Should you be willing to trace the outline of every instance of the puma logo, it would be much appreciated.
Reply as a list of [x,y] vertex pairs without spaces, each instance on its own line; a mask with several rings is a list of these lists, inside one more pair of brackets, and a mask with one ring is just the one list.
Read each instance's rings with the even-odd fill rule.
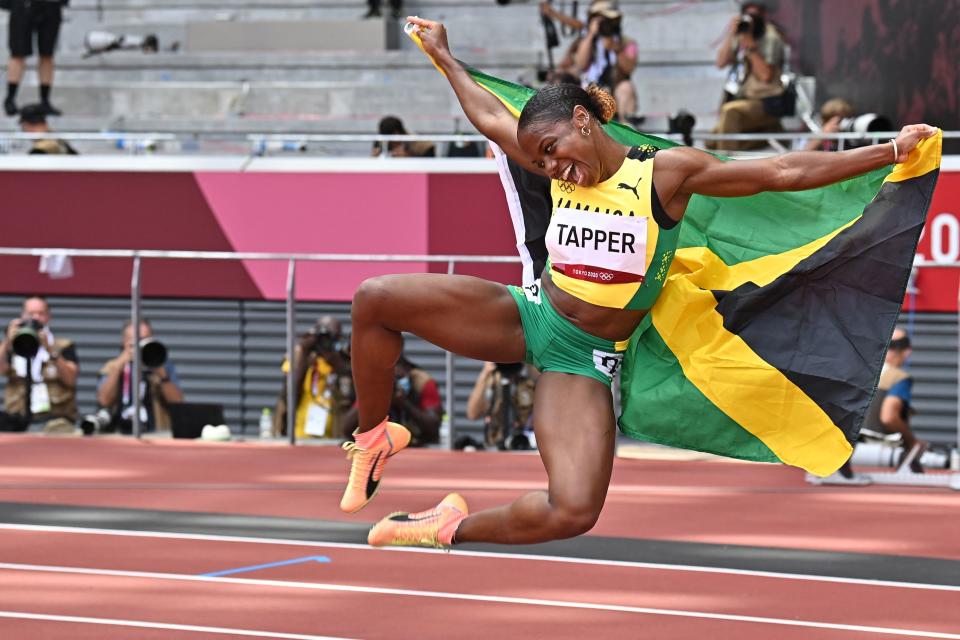
[[639,185],[639,183],[642,179],[642,177],[638,179],[636,185],[632,186],[626,183],[622,182],[618,184],[617,189],[621,189],[628,190],[632,191],[637,199],[639,200],[639,197],[637,189]]

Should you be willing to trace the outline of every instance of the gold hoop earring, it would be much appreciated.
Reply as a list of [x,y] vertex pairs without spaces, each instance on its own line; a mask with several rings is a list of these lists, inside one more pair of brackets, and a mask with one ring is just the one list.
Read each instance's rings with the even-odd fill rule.
[[586,137],[590,135],[590,129],[587,128],[586,124],[581,127],[581,134]]

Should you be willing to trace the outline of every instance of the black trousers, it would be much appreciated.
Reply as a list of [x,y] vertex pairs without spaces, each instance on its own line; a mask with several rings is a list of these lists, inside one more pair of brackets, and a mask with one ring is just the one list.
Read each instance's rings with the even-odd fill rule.
[[36,33],[37,49],[40,57],[49,57],[53,56],[62,20],[62,7],[60,1],[42,0],[11,0],[8,30],[8,43],[11,57],[23,58],[33,55],[34,32]]

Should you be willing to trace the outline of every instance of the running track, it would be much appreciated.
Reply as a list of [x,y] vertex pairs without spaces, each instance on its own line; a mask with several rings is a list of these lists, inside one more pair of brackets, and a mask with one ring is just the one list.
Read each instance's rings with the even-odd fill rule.
[[814,487],[804,483],[801,472],[785,467],[712,461],[618,460],[605,511],[593,533],[577,539],[530,547],[472,546],[449,553],[426,550],[374,550],[362,544],[369,524],[391,510],[427,508],[452,489],[462,492],[475,511],[544,485],[545,476],[536,455],[407,451],[392,462],[380,496],[362,513],[348,517],[336,509],[348,465],[337,448],[251,444],[3,436],[0,440],[0,638],[428,638],[725,638],[752,639],[960,638],[960,548],[956,524],[960,495],[944,489]]

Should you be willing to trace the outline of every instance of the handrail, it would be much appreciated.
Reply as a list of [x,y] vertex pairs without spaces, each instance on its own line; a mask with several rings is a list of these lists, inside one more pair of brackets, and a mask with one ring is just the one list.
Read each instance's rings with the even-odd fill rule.
[[444,255],[372,254],[291,253],[247,252],[167,250],[92,249],[58,248],[0,247],[0,255],[41,257],[51,255],[61,255],[75,257],[124,258],[224,260],[274,260],[364,262],[422,262],[437,263],[460,262],[483,263],[520,263],[519,256]]
[[[0,131],[0,143],[6,141],[35,140],[55,138],[70,141],[114,142],[118,141],[187,141],[191,143],[201,141],[261,142],[280,141],[367,143],[372,142],[456,142],[487,141],[483,135],[472,133],[428,133],[397,135],[354,133],[323,134],[319,133],[254,133],[221,131],[169,132],[105,132],[55,131],[47,133],[28,133],[16,131]],[[898,135],[899,131],[857,133],[853,132],[826,133],[810,131],[792,131],[761,133],[734,133],[722,134],[696,130],[691,133],[695,140],[724,141],[790,140],[803,137],[827,140],[854,140],[885,141]],[[960,131],[943,131],[944,139],[960,139]],[[651,135],[666,137],[678,137],[678,134],[650,131]]]
[[[75,257],[109,258],[184,259],[209,260],[255,260],[332,262],[439,263],[468,263],[513,264],[521,261],[518,256],[465,255],[371,254],[299,253],[271,252],[240,252],[216,251],[103,249],[0,247],[0,256],[16,256],[39,257],[55,255]],[[916,259],[912,266],[919,268],[960,268],[960,262],[940,262],[926,259],[922,260]]]

